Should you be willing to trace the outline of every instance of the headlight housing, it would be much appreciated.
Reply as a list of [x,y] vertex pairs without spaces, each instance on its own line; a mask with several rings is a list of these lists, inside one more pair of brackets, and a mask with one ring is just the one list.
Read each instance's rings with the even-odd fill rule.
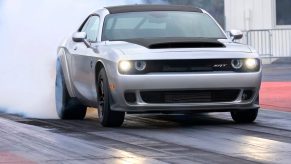
[[251,58],[247,59],[245,59],[245,65],[248,70],[253,70],[258,67],[259,63],[258,60]]
[[238,70],[242,68],[244,63],[243,64],[243,60],[239,59],[232,59],[231,62],[231,66],[236,70]]
[[142,60],[132,61],[122,60],[124,61],[120,61],[118,65],[119,72],[122,74],[140,74],[145,73],[147,65],[147,62]]
[[120,72],[126,73],[127,72],[131,70],[132,68],[132,63],[129,61],[123,60],[125,61],[120,61],[118,67]]
[[252,72],[259,71],[260,69],[260,60],[255,58],[248,58],[244,59],[232,59],[231,62],[231,67],[235,70],[233,71],[240,72]]
[[135,64],[135,69],[138,71],[144,71],[145,70],[147,65],[146,61],[135,61],[134,64],[135,62],[134,66]]

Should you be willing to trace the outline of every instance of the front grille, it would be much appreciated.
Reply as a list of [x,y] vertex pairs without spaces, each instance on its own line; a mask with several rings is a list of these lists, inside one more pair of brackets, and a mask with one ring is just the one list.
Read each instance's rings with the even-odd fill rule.
[[239,94],[240,90],[189,90],[185,91],[141,91],[140,93],[142,98],[144,102],[149,103],[197,103],[218,102],[230,102],[235,101]]
[[235,70],[231,65],[231,60],[233,59],[194,59],[192,60],[189,59],[185,60],[147,60],[146,63],[146,69],[142,71],[137,71],[136,69],[132,69],[131,71],[126,72],[126,74],[140,74],[154,73],[181,72],[216,72],[229,71],[236,72],[239,70]]

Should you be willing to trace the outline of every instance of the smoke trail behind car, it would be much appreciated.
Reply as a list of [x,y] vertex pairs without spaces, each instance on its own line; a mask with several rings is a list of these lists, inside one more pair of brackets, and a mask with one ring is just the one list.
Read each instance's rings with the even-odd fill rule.
[[61,40],[67,36],[71,35],[78,27],[87,15],[95,10],[104,6],[118,5],[132,3],[138,3],[139,1],[114,0],[109,2],[104,0],[64,0],[60,1],[54,0],[0,0],[0,53],[0,110],[10,113],[22,114],[27,117],[44,118],[57,118],[55,110],[54,99],[54,89],[56,49]]

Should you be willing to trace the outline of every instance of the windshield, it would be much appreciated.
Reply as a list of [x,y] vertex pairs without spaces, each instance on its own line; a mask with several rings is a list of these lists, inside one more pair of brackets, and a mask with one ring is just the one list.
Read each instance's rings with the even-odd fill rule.
[[111,41],[119,41],[131,39],[142,38],[165,38],[169,37],[194,38],[218,38],[225,39],[226,37],[222,31],[219,27],[211,17],[204,13],[192,12],[168,11],[153,11],[149,12],[133,12],[127,13],[111,14],[106,16],[103,28],[102,41],[110,40]]

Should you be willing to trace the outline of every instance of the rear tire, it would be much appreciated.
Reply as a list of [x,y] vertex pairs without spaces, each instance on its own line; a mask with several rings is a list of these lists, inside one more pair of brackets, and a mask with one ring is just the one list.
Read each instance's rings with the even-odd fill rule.
[[102,126],[107,127],[119,127],[123,124],[125,115],[125,112],[113,111],[112,112],[111,107],[110,105],[112,101],[111,93],[110,92],[109,85],[105,70],[103,67],[98,74],[97,83],[97,87],[98,107],[98,111],[99,121]]
[[56,74],[55,91],[55,95],[56,107],[57,113],[60,119],[76,119],[80,120],[85,118],[86,112],[87,107],[80,103],[78,99],[70,97],[70,96],[67,90],[66,84],[64,78],[62,67],[59,59],[58,59],[56,64]]

